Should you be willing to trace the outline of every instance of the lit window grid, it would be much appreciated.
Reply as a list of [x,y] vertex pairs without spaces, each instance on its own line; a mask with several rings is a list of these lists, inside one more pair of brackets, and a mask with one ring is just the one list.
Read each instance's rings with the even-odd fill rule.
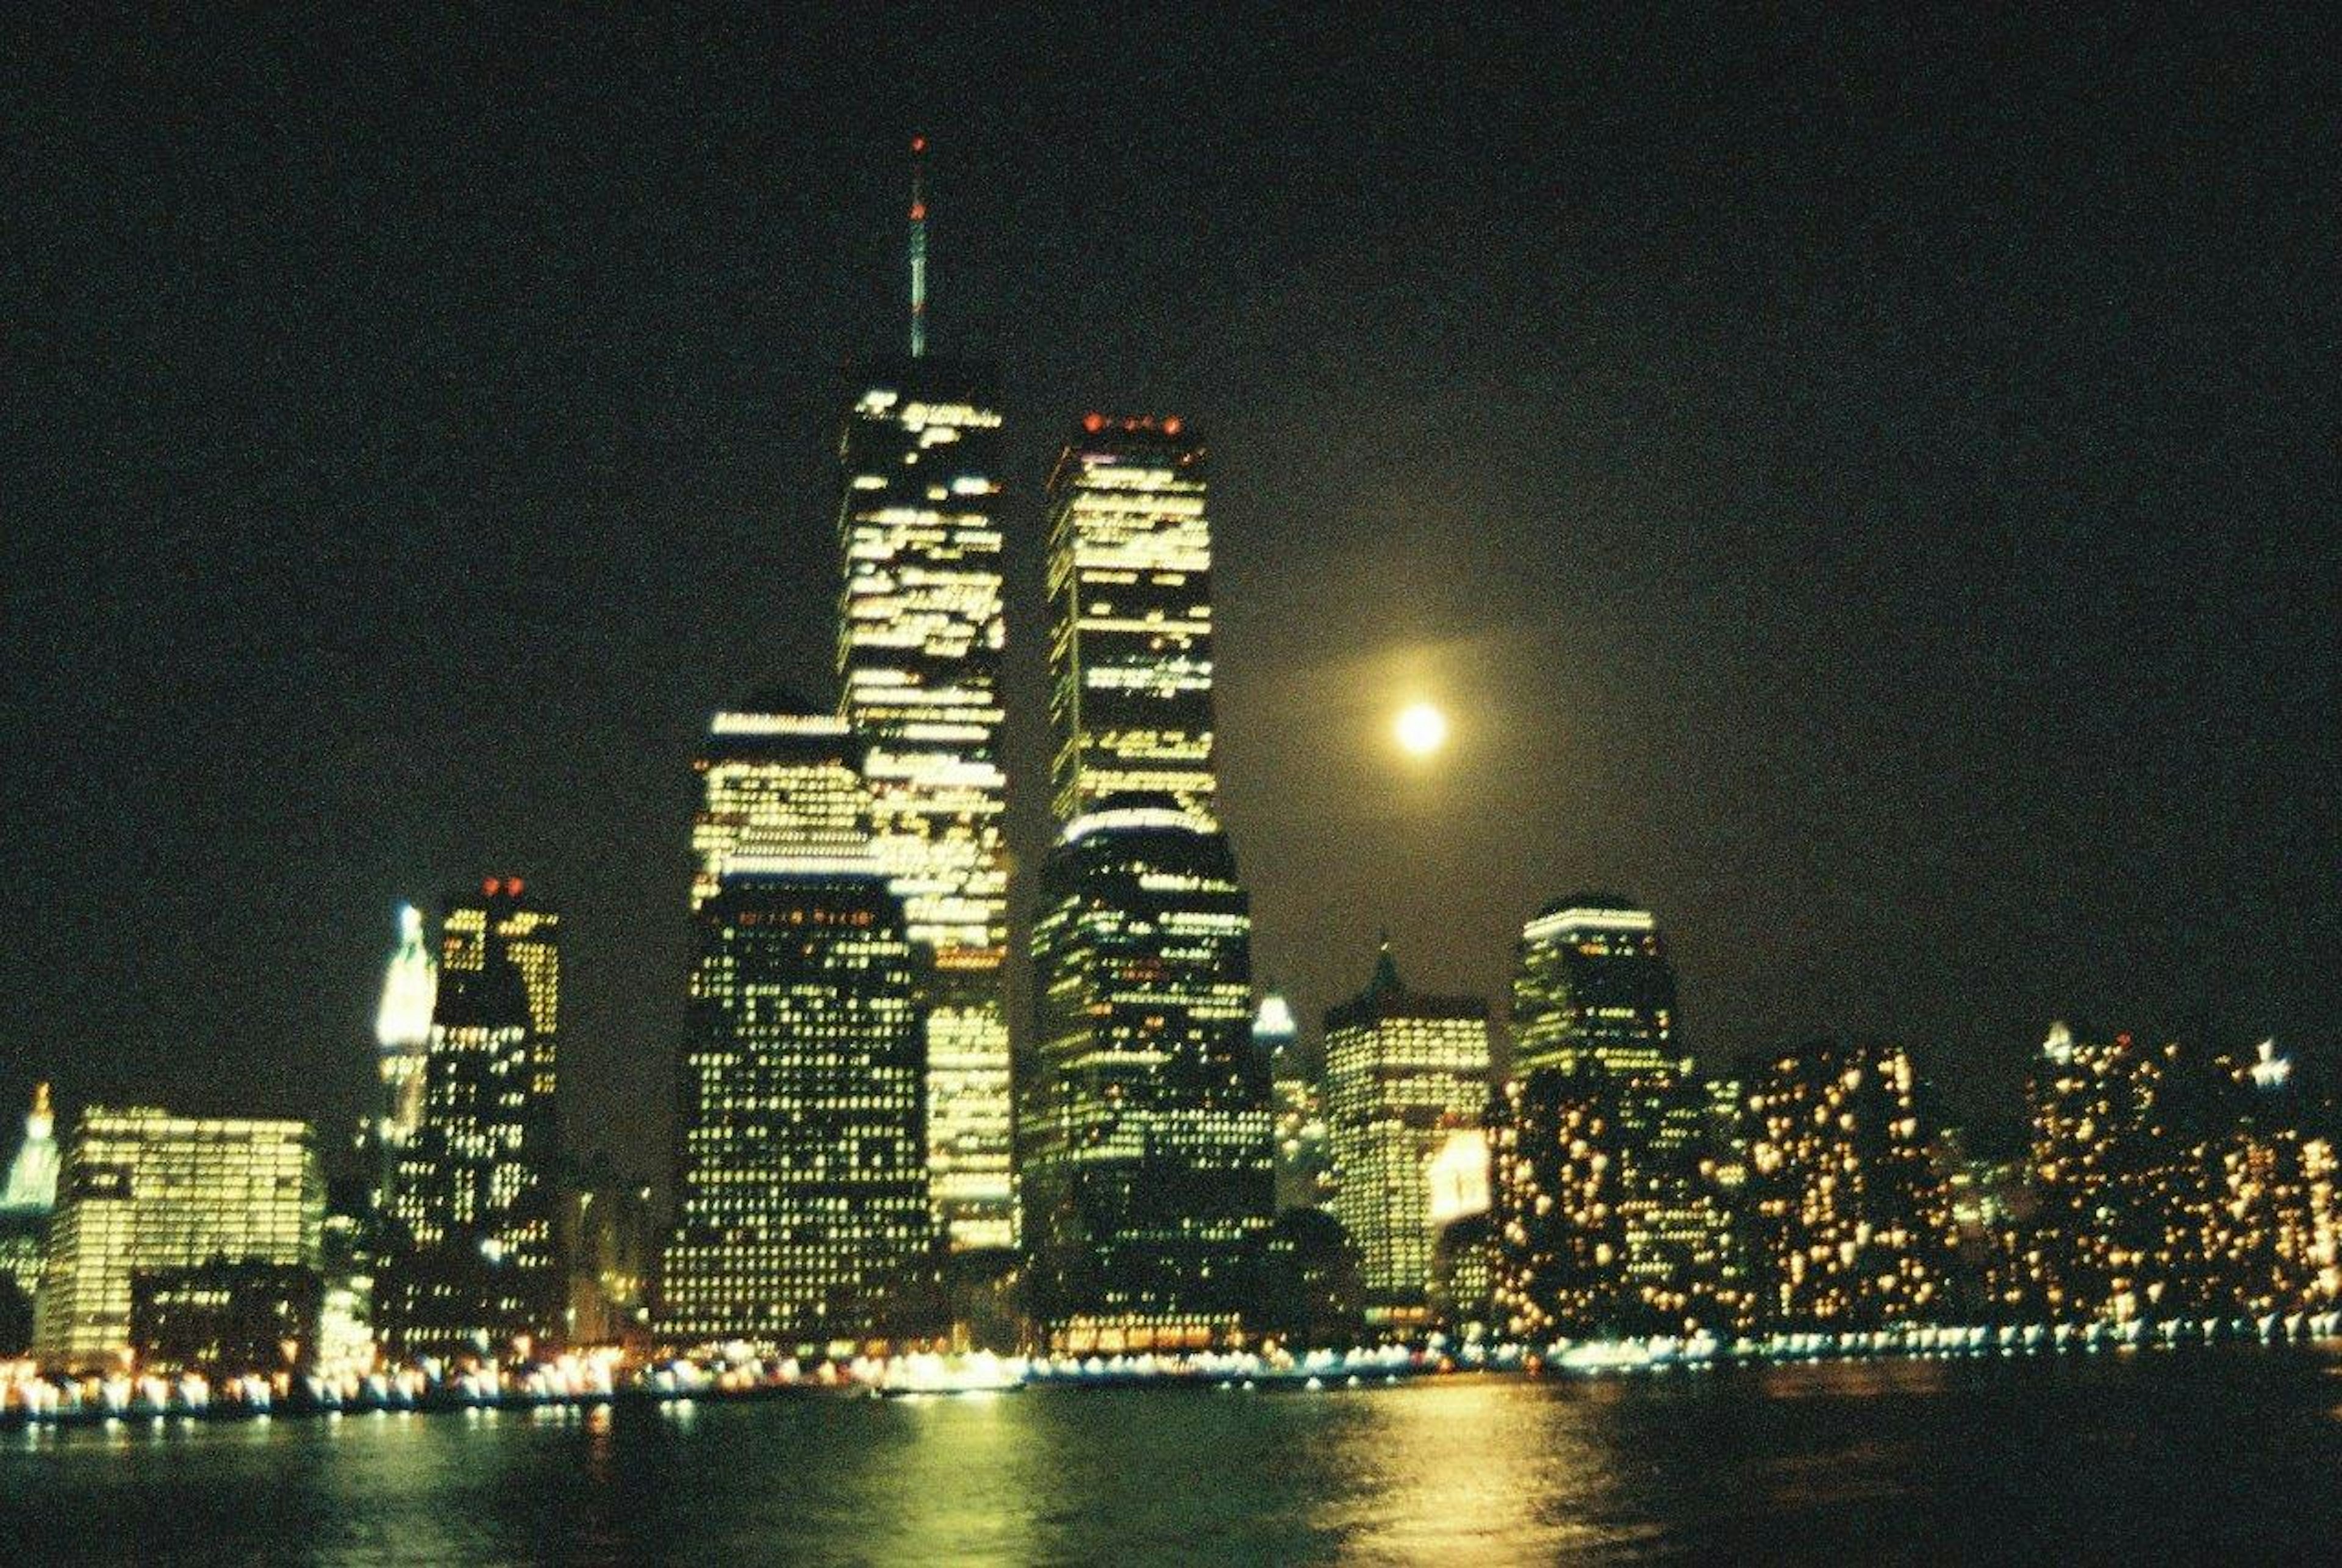
[[685,1057],[676,1230],[664,1261],[658,1323],[663,1336],[686,1346],[737,1340],[776,1351],[883,1338],[932,1236],[925,1141],[923,1046],[911,953],[895,903],[875,878],[854,882],[755,880],[702,910],[703,948],[695,974],[695,1039]]
[[1061,844],[1045,874],[1045,906],[1034,936],[1041,1014],[1034,1071],[1024,1079],[1020,1125],[1028,1237],[1055,1344],[1096,1344],[1106,1324],[1117,1343],[1176,1343],[1198,1332],[1213,1343],[1235,1332],[1244,1260],[1266,1229],[1274,1203],[1273,1126],[1265,1078],[1250,1049],[1249,922],[1218,834],[1106,832]]
[[1050,709],[1056,737],[1052,802],[1060,822],[1068,822],[1116,794],[1164,792],[1208,820],[1215,813],[1209,533],[1197,450],[1116,452],[1109,439],[1067,449],[1051,483],[1048,592],[1052,606]]
[[1005,619],[996,479],[998,414],[968,401],[925,398],[889,387],[865,394],[847,420],[840,454],[847,475],[841,509],[840,710],[871,745],[864,769],[870,791],[872,845],[905,907],[910,938],[932,948],[938,980],[929,1062],[931,1196],[955,1249],[1010,1245],[1016,1238],[1005,985],[1006,923],[1006,779],[998,764],[1005,714],[999,694]]
[[1432,1243],[1428,1169],[1456,1124],[1476,1121],[1487,1097],[1488,1030],[1485,1018],[1397,1014],[1365,1024],[1329,1028],[1326,1035],[1326,1128],[1337,1182],[1330,1207],[1361,1251],[1363,1288],[1378,1302],[1416,1303],[1426,1299],[1431,1281]]
[[64,1201],[55,1215],[42,1291],[36,1301],[35,1354],[45,1364],[72,1369],[118,1357],[128,1346],[133,1273],[190,1266],[218,1259],[318,1267],[325,1190],[309,1126],[299,1122],[184,1118],[155,1110],[92,1108],[84,1114],[68,1153]]

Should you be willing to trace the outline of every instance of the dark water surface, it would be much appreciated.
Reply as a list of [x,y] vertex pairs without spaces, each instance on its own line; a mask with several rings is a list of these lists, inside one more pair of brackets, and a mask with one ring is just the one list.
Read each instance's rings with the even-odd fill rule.
[[1027,1392],[980,1400],[775,1402],[584,1413],[378,1417],[0,1433],[0,1563],[64,1560],[323,1563],[1541,1563],[1590,1561],[2342,1561],[2342,1381],[2326,1357],[2242,1352],[1709,1371],[1594,1382],[1444,1381],[1416,1386],[1316,1393]]

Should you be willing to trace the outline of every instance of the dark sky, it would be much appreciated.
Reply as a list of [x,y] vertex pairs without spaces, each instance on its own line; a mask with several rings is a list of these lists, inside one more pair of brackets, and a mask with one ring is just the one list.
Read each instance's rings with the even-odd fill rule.
[[[395,905],[500,870],[527,874],[568,921],[571,1124],[646,1172],[658,1166],[683,978],[691,744],[708,709],[766,671],[822,689],[832,636],[833,440],[844,365],[898,343],[904,135],[933,135],[935,344],[998,357],[1008,385],[1019,848],[1041,842],[1038,494],[1054,440],[1087,406],[1184,414],[1213,441],[1226,811],[1257,903],[1256,959],[1310,1015],[1362,983],[1382,924],[1417,984],[1501,994],[1520,920],[1575,887],[1620,885],[1658,910],[1682,972],[1689,1039],[1708,1058],[1833,1029],[1905,1038],[1968,1114],[2004,1113],[2051,1016],[2335,1051],[2342,996],[2337,127],[2322,103],[2337,40],[2274,12],[2155,20],[1915,18],[1903,7],[1780,6],[1621,22],[1607,6],[1443,21],[1436,7],[1207,28],[1114,5],[993,25],[887,5],[815,26],[784,5],[685,24],[485,5],[225,22],[195,6],[11,15],[0,238],[6,683],[0,758],[0,1094],[52,1074],[64,1096],[352,1118],[371,1076],[369,1017]],[[1387,717],[1416,694],[1452,708],[1457,744],[1429,771],[1392,754]]]

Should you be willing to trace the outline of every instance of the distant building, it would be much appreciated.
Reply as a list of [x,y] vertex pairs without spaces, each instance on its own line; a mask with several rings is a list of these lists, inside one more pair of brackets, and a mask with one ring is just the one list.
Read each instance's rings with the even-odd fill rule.
[[1317,1073],[1306,1055],[1296,1017],[1285,997],[1273,989],[1264,994],[1255,1016],[1252,1036],[1256,1057],[1265,1064],[1270,1077],[1275,1142],[1275,1186],[1276,1210],[1326,1207],[1333,1193],[1333,1174],[1322,1088]]
[[1590,1063],[1618,1077],[1682,1077],[1686,1066],[1676,1036],[1676,983],[1651,913],[1614,894],[1582,894],[1550,904],[1525,925],[1518,949],[1513,999],[1513,1072],[1521,1077],[1549,1067],[1570,1071]]
[[45,1216],[55,1205],[62,1159],[54,1134],[54,1117],[47,1084],[36,1084],[33,1103],[24,1123],[24,1137],[9,1167],[5,1188],[0,1188],[0,1212],[14,1213],[37,1213]]
[[138,1271],[133,1274],[129,1337],[139,1365],[160,1373],[195,1370],[214,1373],[291,1372],[307,1364],[316,1353],[323,1306],[323,1283],[318,1269],[296,1264],[215,1261],[204,1263]]
[[1947,1321],[1956,1314],[1951,1292],[1957,1263],[1957,1231],[1947,1191],[1937,1177],[1928,1149],[1935,1134],[1923,1116],[1917,1076],[1907,1051],[1890,1044],[1824,1041],[1746,1061],[1742,1074],[1750,1140],[1750,1174],[1744,1193],[1764,1320],[1777,1327],[1847,1331]]
[[[844,721],[762,702],[760,714],[719,714],[710,736],[710,756],[753,756],[761,804],[755,834],[721,859],[714,894],[699,903],[689,1016],[678,1084],[674,1227],[662,1256],[653,1325],[663,1341],[686,1347],[742,1343],[767,1352],[820,1352],[916,1337],[936,1326],[931,1265],[935,1234],[924,1143],[926,1073],[918,968],[898,900],[871,849],[859,769],[863,749]],[[707,821],[723,784],[710,767]]]
[[1346,1346],[1360,1337],[1364,1327],[1364,1294],[1356,1250],[1340,1223],[1325,1211],[1296,1207],[1279,1213],[1266,1233],[1259,1297],[1259,1332],[1294,1351]]
[[996,375],[987,366],[923,355],[866,365],[857,378],[841,443],[839,711],[868,745],[863,766],[876,855],[903,904],[909,938],[933,952],[926,983],[927,1144],[934,1201],[952,1250],[1008,1249],[1016,1243],[1005,965],[1008,938],[1002,677],[1005,642],[1000,410]]
[[1476,1122],[1489,1093],[1490,1050],[1486,1004],[1476,998],[1426,995],[1409,991],[1401,981],[1386,940],[1368,984],[1358,996],[1328,1011],[1325,1020],[1326,1105],[1331,1150],[1338,1179],[1331,1208],[1360,1250],[1369,1320],[1405,1324],[1421,1323],[1428,1313],[1434,1233],[1431,1207],[1434,1164],[1459,1126]]
[[1047,485],[1053,805],[1061,826],[1127,793],[1167,794],[1183,811],[1216,822],[1210,538],[1206,512],[1205,447],[1178,417],[1114,417],[1091,413],[1065,446]]
[[2246,1058],[2207,1057],[2175,1044],[2149,1047],[2126,1034],[2097,1037],[2057,1024],[2047,1035],[2031,1084],[2030,1213],[2010,1226],[2011,1246],[1996,1281],[1995,1303],[2063,1321],[2123,1322],[2222,1313],[2283,1315],[2330,1307],[2342,1294],[2342,1204],[2335,1146],[2322,1118],[2291,1087],[2291,1062],[2267,1041]]
[[1726,1195],[1732,1151],[1719,1146],[1712,1101],[1676,1037],[1676,984],[1652,914],[1616,895],[1587,893],[1552,903],[1523,927],[1513,994],[1514,1077],[1492,1108],[1494,1285],[1498,1317],[1518,1333],[1679,1333],[1731,1328],[1746,1311],[1747,1286]]
[[2094,1039],[2058,1023],[2046,1037],[2029,1088],[2034,1223],[2027,1229],[2021,1276],[2003,1293],[2058,1321],[2121,1321],[2195,1308],[2206,1293],[2197,1245],[2214,1195],[2199,1134],[2187,1125],[2183,1079],[2190,1067],[2177,1045],[2148,1047],[2127,1034]]
[[1033,1299],[1053,1345],[1073,1352],[1194,1348],[1242,1339],[1275,1197],[1267,1070],[1250,1046],[1249,908],[1226,838],[1207,820],[1160,795],[1110,801],[1066,826],[1044,865],[1034,941],[1037,1017],[1032,1060],[1019,1074],[1021,1144]]
[[399,910],[399,941],[386,966],[375,1027],[382,1102],[373,1135],[387,1173],[395,1172],[397,1155],[410,1142],[422,1123],[429,1037],[437,989],[437,964],[427,948],[422,913],[410,904]]
[[22,1353],[31,1343],[34,1303],[41,1279],[60,1165],[47,1084],[36,1084],[23,1138],[0,1190],[0,1358]]
[[563,1183],[558,1224],[559,1249],[567,1269],[566,1337],[574,1344],[607,1345],[640,1340],[649,1330],[648,1303],[656,1247],[649,1186],[623,1178],[606,1155],[598,1155]]
[[562,1292],[555,1234],[560,961],[558,915],[531,900],[518,877],[491,877],[477,894],[451,895],[443,922],[440,971],[425,1063],[422,1122],[398,1155],[389,1217],[397,1235],[377,1283],[376,1318],[392,1350],[403,1353],[490,1353],[525,1341],[532,1348],[560,1336]]
[[133,1306],[142,1282],[171,1277],[174,1272],[220,1265],[318,1269],[325,1192],[310,1127],[300,1122],[185,1118],[152,1108],[88,1108],[82,1113],[65,1158],[61,1193],[37,1305],[34,1353],[45,1366],[66,1371],[115,1366],[133,1350]]
[[1429,1218],[1432,1230],[1430,1302],[1432,1321],[1453,1333],[1485,1327],[1488,1321],[1494,1281],[1491,1264],[1493,1235],[1489,1215],[1492,1205],[1491,1142],[1482,1122],[1485,1106],[1470,1114],[1450,1118],[1428,1169]]

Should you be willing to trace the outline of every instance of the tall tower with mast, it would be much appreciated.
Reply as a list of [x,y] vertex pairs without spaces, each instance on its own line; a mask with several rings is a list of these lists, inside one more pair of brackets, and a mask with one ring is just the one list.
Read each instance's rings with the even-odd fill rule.
[[1016,1243],[1016,1217],[1010,1158],[1009,1044],[1004,989],[1007,926],[1001,679],[1005,629],[1000,492],[1002,424],[996,372],[978,363],[926,353],[926,137],[914,136],[908,220],[909,355],[877,359],[857,369],[843,425],[840,504],[839,712],[864,743],[874,846],[926,963],[926,1156],[935,1215],[952,1252],[1005,1250]]

